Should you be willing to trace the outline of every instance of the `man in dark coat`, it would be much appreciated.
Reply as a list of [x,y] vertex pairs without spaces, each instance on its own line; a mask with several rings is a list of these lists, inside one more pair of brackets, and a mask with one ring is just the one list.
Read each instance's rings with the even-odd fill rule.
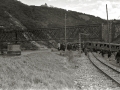
[[116,55],[115,58],[117,61],[118,64],[120,60],[120,50],[119,50]]
[[105,53],[103,50],[102,50],[100,52],[102,56],[103,58]]
[[65,50],[65,44],[61,44],[60,46],[60,50],[66,51]]
[[3,43],[0,43],[0,48],[1,54],[2,56],[4,52],[3,51],[3,45],[4,47]]
[[[112,55],[110,49],[108,52],[108,58],[112,57],[110,56]],[[110,59],[109,58],[109,60],[110,60]]]
[[85,48],[84,50],[86,57],[87,55],[87,48]]

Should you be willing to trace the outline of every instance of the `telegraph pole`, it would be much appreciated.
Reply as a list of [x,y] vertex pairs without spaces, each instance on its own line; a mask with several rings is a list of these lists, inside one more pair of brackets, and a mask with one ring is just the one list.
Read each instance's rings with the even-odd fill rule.
[[81,33],[79,33],[79,54],[81,57]]
[[65,14],[65,52],[67,48],[67,46],[66,35],[66,12]]
[[[108,35],[109,33],[109,27],[108,16],[107,3],[106,5],[106,9],[107,21],[107,27]],[[108,43],[109,41],[109,35],[108,36]]]
[[107,20],[107,25],[108,37],[109,47],[110,52],[111,51],[110,38],[110,31],[108,18],[108,12],[107,5],[106,3],[106,8]]
[[18,35],[16,30],[15,32],[15,44],[17,44],[18,39]]

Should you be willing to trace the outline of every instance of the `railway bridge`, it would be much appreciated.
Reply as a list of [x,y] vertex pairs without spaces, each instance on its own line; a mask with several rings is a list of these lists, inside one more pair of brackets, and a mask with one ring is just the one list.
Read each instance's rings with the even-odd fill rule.
[[[54,40],[64,40],[65,36],[65,28],[42,28],[38,29],[34,29],[36,30],[31,29],[27,30],[11,30],[11,31],[4,29],[5,30],[0,30],[0,42],[13,42],[18,41],[16,42],[32,41],[38,41],[43,40],[41,41]],[[82,36],[82,39],[85,40],[100,41],[102,40],[102,25],[100,24],[93,24],[89,25],[85,25],[71,26],[66,27],[66,37],[67,41],[74,41],[78,40],[79,34],[80,33],[85,33],[90,35],[88,36]]]
[[[10,50],[10,53],[12,49],[13,51],[13,47],[17,47],[16,46],[16,44],[20,43],[22,45],[22,49],[24,46],[25,50],[27,48],[29,49],[40,47],[40,45],[34,41],[43,41],[47,44],[48,48],[49,46],[56,47],[56,46],[58,42],[63,43],[65,42],[65,28],[47,28],[33,29],[35,30],[31,29],[23,29],[21,28],[21,24],[19,25],[15,23],[15,25],[19,28],[13,28],[15,29],[11,30],[5,28],[1,28],[0,33],[0,48],[2,52],[3,50],[3,48]],[[79,33],[85,33],[90,35],[88,36],[82,36],[82,41],[91,40],[97,41],[101,41],[102,36],[101,33],[101,25],[99,24],[92,24],[90,25],[86,25],[72,26],[66,27],[66,38],[67,42],[78,42],[79,38]],[[20,46],[17,46],[18,47],[17,50],[19,50],[20,53]],[[15,19],[14,21],[16,21]],[[7,43],[4,43],[5,42]],[[13,44],[15,45],[12,45]],[[11,49],[8,49],[9,48]]]
[[[119,40],[120,35],[119,31],[120,33],[120,23],[110,23],[109,28],[110,28],[108,32],[107,25],[105,24],[95,24],[85,25],[69,26],[66,27],[66,40],[69,42],[78,42],[79,37],[79,33],[85,33],[90,35],[88,36],[83,35],[81,36],[82,40],[83,41],[101,41],[108,42],[109,37],[111,42],[115,42],[115,41]],[[64,41],[65,39],[65,28],[45,28],[33,29],[35,30],[31,29],[22,29],[8,30],[2,27],[2,29],[0,26],[0,42],[18,42],[35,41],[46,41],[55,40],[57,42]],[[110,36],[110,37],[107,36],[111,35]]]
[[[102,24],[102,37],[105,42],[109,42],[110,39],[110,42],[117,43],[119,42],[120,36],[120,23],[119,23],[116,21],[111,21],[109,22],[109,26],[106,24]],[[107,28],[108,26],[108,30]]]
[[[112,41],[116,42],[114,43],[119,42],[120,35],[119,30],[120,32],[120,24],[118,23],[110,23],[109,26],[109,32],[106,24],[96,24],[84,25],[72,26],[68,26],[65,28],[46,28],[32,29],[28,29],[16,28],[12,30],[7,29],[2,27],[0,27],[0,46],[1,52],[3,48],[6,48],[8,43],[9,43],[10,53],[13,48],[13,46],[10,46],[10,44],[14,44],[21,43],[24,48],[26,44],[27,45],[26,48],[32,48],[35,46],[40,46],[39,44],[34,41],[42,41],[47,42],[47,46],[51,46],[56,47],[56,46],[58,42],[63,43],[64,43],[66,39],[67,42],[72,42],[74,43],[79,42],[79,33],[83,33],[88,34],[88,36],[82,35],[81,36],[81,42],[86,41],[90,41],[95,42],[93,41],[104,42],[108,42],[110,39],[111,43]],[[33,47],[31,47],[28,43],[34,44]],[[18,46],[18,49],[20,53],[20,46]],[[66,31],[66,36],[65,33],[65,29]],[[5,44],[3,43],[6,42]]]

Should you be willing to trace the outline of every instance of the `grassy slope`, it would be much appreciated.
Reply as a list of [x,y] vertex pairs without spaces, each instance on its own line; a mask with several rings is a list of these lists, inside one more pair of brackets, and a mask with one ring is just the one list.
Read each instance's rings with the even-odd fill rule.
[[45,52],[46,51],[42,52],[29,54],[25,56],[21,56],[9,57],[0,56],[0,88],[8,88],[12,90],[18,88],[16,89],[21,88],[21,89],[30,88],[37,88],[35,89],[40,88],[38,89],[46,88],[50,90],[58,89],[63,88],[73,88],[74,86],[74,81],[77,76],[75,76],[75,73],[77,69],[75,69],[75,66],[76,64],[79,65],[78,61],[74,59],[74,63],[72,59],[73,59],[72,52],[71,55],[71,59],[69,62],[64,56],[60,56],[56,54],[49,52]]

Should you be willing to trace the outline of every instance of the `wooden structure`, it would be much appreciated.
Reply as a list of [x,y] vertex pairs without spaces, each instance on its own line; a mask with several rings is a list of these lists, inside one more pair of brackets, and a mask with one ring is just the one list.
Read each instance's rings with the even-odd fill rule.
[[12,55],[21,55],[21,49],[20,44],[8,44],[7,50],[7,54]]

